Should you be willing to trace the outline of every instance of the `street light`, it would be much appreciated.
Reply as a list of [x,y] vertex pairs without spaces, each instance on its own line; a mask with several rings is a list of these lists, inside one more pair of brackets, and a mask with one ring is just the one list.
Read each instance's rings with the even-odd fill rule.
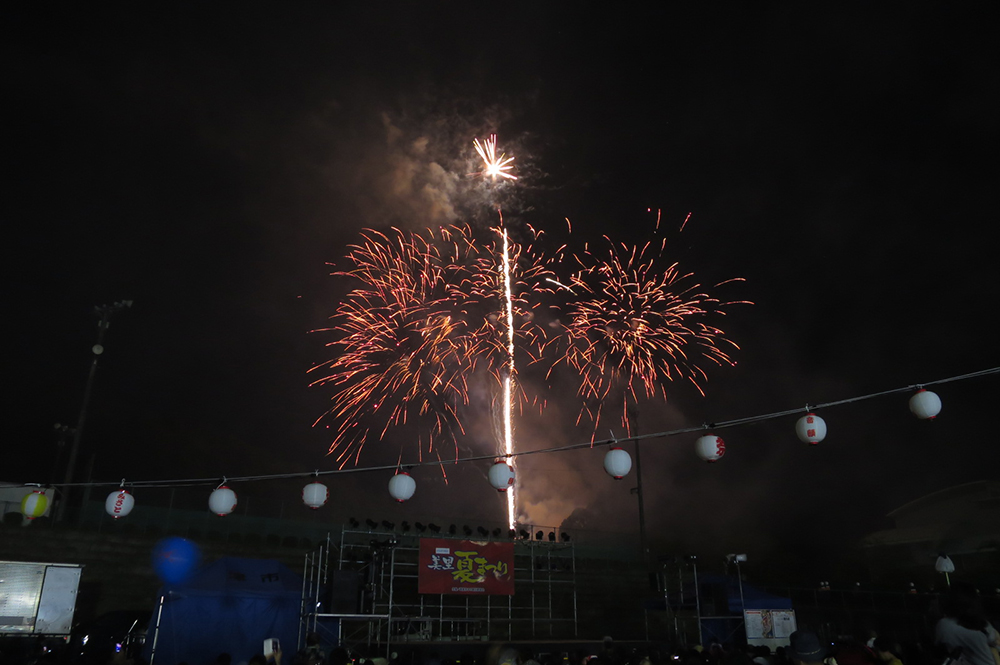
[[736,564],[738,576],[738,581],[741,604],[741,612],[744,623],[745,621],[745,606],[740,563],[745,563],[747,560],[747,555],[745,554],[728,554],[726,558],[728,562],[732,562]]

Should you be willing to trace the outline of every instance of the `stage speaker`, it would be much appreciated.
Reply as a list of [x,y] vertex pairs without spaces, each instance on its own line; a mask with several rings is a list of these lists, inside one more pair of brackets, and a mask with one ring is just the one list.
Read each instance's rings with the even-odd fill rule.
[[361,614],[362,577],[360,571],[340,570],[334,570],[330,576],[325,612],[335,614]]

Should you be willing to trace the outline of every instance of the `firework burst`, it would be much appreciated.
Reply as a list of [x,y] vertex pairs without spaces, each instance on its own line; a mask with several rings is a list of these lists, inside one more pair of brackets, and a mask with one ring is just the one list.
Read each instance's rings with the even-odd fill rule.
[[493,134],[481,144],[478,138],[474,139],[474,147],[484,163],[484,169],[478,174],[485,177],[489,177],[495,180],[498,177],[511,180],[517,180],[516,176],[512,174],[514,157],[501,153],[498,158],[496,153],[497,134]]
[[436,451],[435,444],[443,440],[453,441],[462,428],[456,410],[467,401],[466,360],[470,342],[467,327],[454,308],[454,271],[469,240],[462,229],[448,228],[437,235],[431,232],[423,236],[394,229],[389,235],[369,230],[346,257],[353,269],[334,273],[361,281],[341,303],[330,327],[340,338],[329,345],[338,349],[332,359],[311,369],[325,374],[310,384],[333,386],[332,407],[323,415],[334,423],[334,439],[330,448],[341,467],[353,458],[355,463],[366,440],[372,435],[382,438],[388,428],[409,423],[417,424],[420,450]]
[[[311,369],[323,375],[310,384],[333,387],[332,407],[313,424],[329,421],[335,433],[330,448],[341,467],[357,459],[367,441],[384,438],[390,428],[409,424],[415,426],[419,456],[429,453],[440,460],[442,447],[451,447],[457,458],[459,437],[464,433],[459,412],[469,401],[469,379],[478,371],[485,371],[501,384],[508,375],[500,358],[507,357],[507,345],[498,340],[497,328],[505,328],[505,287],[496,264],[496,242],[479,242],[467,226],[448,226],[415,234],[396,229],[388,233],[367,230],[345,258],[352,268],[334,273],[360,282],[343,299],[329,326],[320,330],[337,334],[331,359]],[[510,299],[515,349],[533,360],[540,357],[545,337],[533,314],[539,304],[530,296],[547,291],[543,284],[549,273],[531,245],[511,244],[509,250],[515,261],[511,270],[521,294]]]
[[560,361],[572,366],[580,376],[579,396],[585,401],[577,423],[585,418],[593,423],[595,432],[601,423],[603,407],[622,398],[621,424],[630,429],[627,407],[628,398],[666,396],[666,383],[678,380],[688,380],[703,394],[701,383],[707,379],[703,364],[735,365],[727,351],[739,347],[708,321],[715,315],[725,314],[724,309],[735,302],[722,302],[709,294],[675,263],[665,268],[660,267],[664,247],[652,248],[649,243],[640,248],[616,244],[605,238],[611,247],[602,257],[588,251],[576,257],[582,268],[570,278],[569,287],[580,296],[572,308],[565,332],[568,343]]

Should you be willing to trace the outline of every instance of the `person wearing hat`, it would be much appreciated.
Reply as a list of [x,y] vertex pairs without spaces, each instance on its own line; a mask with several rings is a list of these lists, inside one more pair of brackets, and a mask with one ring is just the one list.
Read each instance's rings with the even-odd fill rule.
[[821,665],[829,653],[828,649],[821,643],[815,632],[799,630],[792,633],[789,638],[790,643],[786,654],[795,665]]

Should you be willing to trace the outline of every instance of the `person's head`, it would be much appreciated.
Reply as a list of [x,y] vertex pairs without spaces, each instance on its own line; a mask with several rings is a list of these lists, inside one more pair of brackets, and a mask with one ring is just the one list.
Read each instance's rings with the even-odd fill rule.
[[786,653],[793,663],[802,663],[806,665],[821,663],[828,654],[828,650],[820,641],[815,632],[803,630],[799,630],[792,633],[789,638],[790,642]]
[[980,597],[976,588],[968,583],[953,583],[950,592],[943,598],[942,609],[945,615],[956,619],[960,626],[973,630],[982,630],[986,627],[987,621],[984,614]]

